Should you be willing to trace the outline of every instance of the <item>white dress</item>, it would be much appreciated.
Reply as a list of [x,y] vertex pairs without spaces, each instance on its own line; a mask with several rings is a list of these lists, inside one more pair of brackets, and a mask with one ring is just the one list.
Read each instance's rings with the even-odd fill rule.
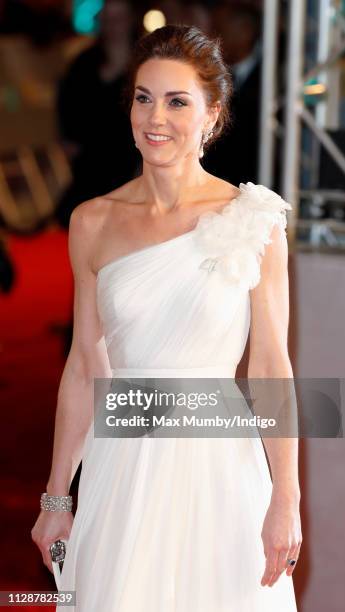
[[[152,437],[114,438],[95,438],[92,424],[85,440],[76,514],[67,547],[60,590],[76,590],[76,607],[58,606],[57,611],[99,612],[296,612],[296,605],[292,578],[283,573],[273,587],[260,586],[265,564],[261,530],[270,499],[272,485],[261,438],[156,438]],[[286,210],[292,208],[279,195],[261,185],[241,182],[239,195],[219,211],[202,213],[194,230],[169,240],[118,258],[102,267],[97,277],[97,299],[113,377],[147,377],[233,378],[245,348],[250,325],[250,290],[259,283],[261,258],[275,223],[286,229]]]

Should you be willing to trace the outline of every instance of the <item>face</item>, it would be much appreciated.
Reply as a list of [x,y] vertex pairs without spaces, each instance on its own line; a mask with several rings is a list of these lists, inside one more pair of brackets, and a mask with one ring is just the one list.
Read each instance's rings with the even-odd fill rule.
[[[154,58],[147,61],[141,65],[136,75],[134,95],[131,111],[131,120],[134,139],[145,161],[160,165],[170,165],[194,155],[198,158],[202,133],[210,131],[216,122],[220,109],[219,102],[212,108],[208,109],[205,97],[205,92],[198,81],[196,72],[192,66],[176,60]],[[167,137],[163,140],[153,139],[155,135]]]

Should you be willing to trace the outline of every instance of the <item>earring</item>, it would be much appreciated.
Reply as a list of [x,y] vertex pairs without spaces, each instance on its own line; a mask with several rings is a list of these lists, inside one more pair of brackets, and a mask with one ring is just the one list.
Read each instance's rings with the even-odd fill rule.
[[204,154],[204,145],[209,139],[209,138],[213,136],[213,132],[212,130],[206,133],[207,132],[205,132],[202,137],[199,153],[199,158],[202,158]]

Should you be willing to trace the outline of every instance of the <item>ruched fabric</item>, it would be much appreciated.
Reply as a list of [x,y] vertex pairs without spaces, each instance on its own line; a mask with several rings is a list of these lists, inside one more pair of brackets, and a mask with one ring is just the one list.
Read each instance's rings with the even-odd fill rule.
[[[272,485],[261,438],[161,437],[95,438],[92,425],[85,439],[77,508],[63,569],[61,590],[76,590],[76,608],[58,606],[57,611],[95,612],[296,612],[296,605],[292,579],[284,573],[272,588],[260,584],[265,566],[261,529],[270,500]],[[233,378],[247,342],[250,325],[250,291],[260,282],[260,264],[274,225],[286,228],[286,211],[292,207],[264,185],[240,184],[240,194],[219,212],[206,212],[200,216],[194,230],[111,261],[100,269],[97,280],[97,302],[113,378]]]

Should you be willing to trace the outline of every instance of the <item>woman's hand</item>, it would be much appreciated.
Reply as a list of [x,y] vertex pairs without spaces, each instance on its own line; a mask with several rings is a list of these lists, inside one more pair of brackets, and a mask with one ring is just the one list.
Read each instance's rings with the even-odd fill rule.
[[261,585],[273,586],[285,569],[287,575],[291,576],[296,565],[291,566],[287,564],[287,559],[295,559],[297,563],[298,558],[302,541],[301,527],[299,507],[299,499],[289,497],[283,494],[277,494],[273,491],[271,500],[263,525],[261,536],[263,541],[266,564],[265,570],[261,581]]
[[51,556],[49,548],[53,542],[59,539],[68,540],[72,526],[74,517],[73,513],[61,510],[54,511],[42,510],[41,511],[35,524],[31,531],[31,537],[41,551],[44,563],[53,574],[53,570]]

